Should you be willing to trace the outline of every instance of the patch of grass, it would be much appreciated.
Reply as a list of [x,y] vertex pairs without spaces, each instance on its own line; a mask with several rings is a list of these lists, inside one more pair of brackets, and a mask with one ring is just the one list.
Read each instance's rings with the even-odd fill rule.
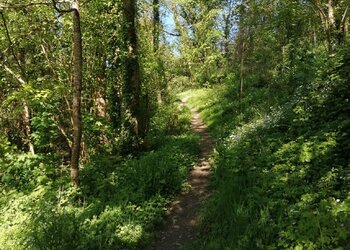
[[209,88],[189,90],[180,94],[183,97],[189,97],[188,101],[190,105],[198,110],[214,136],[218,138],[224,138],[229,136],[230,132],[238,126],[241,126],[249,123],[257,119],[263,118],[266,114],[270,112],[273,106],[280,101],[278,97],[270,93],[267,88],[258,88],[250,87],[245,91],[249,93],[240,101],[238,95],[232,88],[232,86],[224,85],[217,85],[213,88]]
[[[159,110],[157,115],[153,118],[151,132],[149,138],[152,150],[143,153],[137,157],[122,158],[117,155],[95,155],[91,157],[91,162],[83,166],[80,171],[81,185],[79,189],[71,187],[68,178],[62,177],[51,178],[48,173],[46,182],[31,181],[33,174],[30,170],[40,171],[40,177],[46,168],[38,162],[42,158],[34,159],[22,157],[31,167],[27,170],[23,169],[24,165],[17,164],[15,169],[5,162],[0,163],[7,164],[5,170],[1,184],[7,185],[0,197],[0,249],[133,249],[146,249],[153,238],[155,226],[162,221],[167,204],[173,197],[184,188],[189,173],[196,161],[199,148],[199,136],[190,130],[191,113],[186,107],[178,108],[178,102]],[[20,174],[17,178],[13,178],[5,183],[6,175],[10,175],[12,170]],[[16,182],[16,186],[23,185],[28,192],[24,193],[19,189],[11,189],[12,182]],[[7,150],[6,156],[10,158],[9,151],[4,143],[3,150]],[[26,189],[29,182],[34,187],[30,190]]]
[[273,98],[273,93],[268,93],[266,89],[252,87],[242,101],[234,100],[228,87],[223,86],[186,92],[182,95],[190,96],[189,103],[200,110],[203,118],[209,125],[212,132],[219,140],[214,157],[213,176],[214,194],[207,204],[202,214],[199,239],[187,248],[192,249],[350,249],[350,192],[349,133],[349,119],[346,115],[350,107],[344,102],[350,94],[343,81],[339,81],[331,85],[315,82],[311,86],[301,87],[285,101],[281,98],[267,104],[263,101],[266,96]]

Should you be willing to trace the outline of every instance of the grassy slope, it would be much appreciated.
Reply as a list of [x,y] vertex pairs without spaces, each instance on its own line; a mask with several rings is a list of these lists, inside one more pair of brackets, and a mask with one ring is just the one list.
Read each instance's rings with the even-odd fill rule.
[[213,174],[213,184],[216,191],[204,210],[199,239],[189,248],[198,249],[350,249],[350,182],[349,147],[350,141],[348,132],[350,128],[349,107],[349,91],[347,83],[341,82],[321,84],[299,88],[284,101],[269,94],[267,89],[248,87],[244,99],[240,102],[230,88],[223,86],[216,86],[211,89],[190,90],[182,95],[190,95],[189,101],[192,106],[197,107],[213,133],[219,140],[214,158]]
[[[153,119],[150,140],[153,146],[153,150],[142,155],[138,158],[123,159],[112,155],[97,155],[93,157],[91,162],[83,167],[81,171],[81,190],[72,189],[69,184],[69,179],[64,177],[54,178],[47,173],[48,166],[29,157],[7,153],[0,163],[6,171],[3,178],[18,174],[17,180],[0,182],[3,192],[0,198],[0,249],[7,249],[143,249],[148,245],[153,235],[154,226],[161,221],[168,201],[183,188],[190,170],[197,158],[199,137],[191,131],[189,124],[191,116],[187,108],[177,109],[178,102],[168,107],[163,107]],[[13,184],[13,188],[4,188],[1,184]],[[23,169],[24,165],[29,170]]]

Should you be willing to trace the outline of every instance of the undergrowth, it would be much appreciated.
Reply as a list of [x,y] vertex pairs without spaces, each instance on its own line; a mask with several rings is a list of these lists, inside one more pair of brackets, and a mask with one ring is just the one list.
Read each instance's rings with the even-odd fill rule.
[[350,171],[349,154],[350,136],[349,100],[350,98],[348,73],[341,71],[342,64],[335,64],[309,82],[296,86],[292,95],[287,95],[283,98],[275,98],[279,93],[272,89],[247,85],[244,98],[240,101],[232,87],[225,85],[185,92],[183,96],[190,96],[189,103],[198,108],[203,118],[208,124],[212,134],[219,138],[214,157],[213,176],[212,185],[216,191],[207,204],[202,214],[199,239],[187,248],[192,249],[350,249]]
[[0,180],[1,195],[0,200],[0,249],[142,249],[147,247],[152,240],[155,226],[162,221],[165,209],[172,197],[186,187],[185,183],[189,172],[197,158],[199,137],[191,131],[189,124],[191,116],[190,112],[186,107],[178,108],[178,102],[159,109],[152,121],[151,131],[148,139],[151,146],[150,151],[143,153],[137,157],[131,156],[126,159],[114,154],[97,154],[91,157],[91,161],[81,167],[81,184],[79,188],[73,188],[70,184],[68,166],[55,166],[49,156],[41,155],[33,156],[21,153],[4,141],[0,144]]

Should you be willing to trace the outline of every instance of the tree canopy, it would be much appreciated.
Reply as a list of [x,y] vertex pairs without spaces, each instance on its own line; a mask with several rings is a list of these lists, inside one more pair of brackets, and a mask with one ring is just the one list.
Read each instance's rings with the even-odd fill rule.
[[205,205],[198,238],[189,247],[207,249],[350,249],[350,205],[349,124],[350,2],[346,0],[198,0],[0,0],[0,193],[0,245],[5,249],[140,249],[149,247],[153,241],[167,205],[175,195],[186,189],[186,180],[198,153],[199,136],[190,129],[190,111],[179,102],[180,96],[188,96],[190,105],[200,111],[212,135],[218,139],[213,157],[212,186],[217,190]]

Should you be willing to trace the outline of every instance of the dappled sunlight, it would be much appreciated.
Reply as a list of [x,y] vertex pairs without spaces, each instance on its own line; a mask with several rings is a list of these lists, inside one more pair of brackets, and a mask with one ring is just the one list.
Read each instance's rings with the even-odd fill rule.
[[[34,169],[35,173],[23,172],[21,179],[15,179],[16,183],[8,183],[6,195],[0,199],[0,244],[6,249],[18,249],[55,248],[59,245],[61,249],[128,249],[143,248],[149,244],[153,236],[152,230],[162,221],[166,205],[175,194],[188,189],[186,182],[189,172],[196,162],[199,151],[199,136],[191,131],[189,110],[185,108],[178,109],[176,104],[154,117],[154,123],[150,137],[153,149],[138,156],[124,159],[119,155],[111,155],[104,152],[91,156],[91,162],[81,167],[81,188],[75,188],[69,185],[69,180],[61,179],[53,180],[49,178],[54,174],[48,172],[46,181],[35,187],[36,177],[41,178],[46,171],[51,171],[51,165],[40,164],[41,156],[22,155],[17,161],[28,162],[22,166],[17,163],[18,168],[28,167],[27,171]],[[22,190],[26,182],[34,176],[32,192],[22,193],[9,187],[15,186]],[[174,128],[169,132],[167,125],[171,118]]]
[[[197,110],[193,107],[191,110],[192,119],[191,120],[191,127],[194,132],[197,132],[200,137],[199,144],[199,149],[198,160],[191,171],[188,180],[188,189],[181,193],[181,195],[177,196],[173,202],[171,202],[166,212],[167,218],[159,233],[158,241],[154,245],[154,249],[164,250],[165,249],[176,249],[180,246],[190,242],[195,238],[195,230],[199,219],[198,214],[199,210],[203,203],[210,196],[209,185],[209,179],[211,166],[209,160],[214,148],[214,139],[208,134],[206,124],[204,124]],[[188,99],[185,95],[182,99],[182,106],[188,106]]]
[[[346,162],[343,157],[346,150],[342,135],[338,132],[336,123],[325,123],[318,115],[321,110],[317,104],[304,104],[308,101],[312,103],[314,96],[303,93],[307,97],[300,98],[301,93],[297,90],[298,97],[284,104],[276,103],[276,108],[270,107],[268,111],[262,107],[251,116],[250,107],[242,106],[247,110],[242,110],[244,117],[236,118],[234,113],[224,111],[232,108],[225,105],[226,99],[218,99],[216,105],[206,105],[205,98],[211,95],[218,95],[219,89],[196,90],[190,93],[190,103],[207,108],[201,112],[207,121],[216,120],[211,123],[211,132],[222,137],[216,149],[213,170],[213,181],[217,190],[204,211],[202,225],[204,232],[195,245],[217,249],[227,247],[231,249],[282,248],[287,249],[291,246],[301,249],[305,247],[318,248],[329,248],[333,245],[347,245],[346,240],[350,236],[348,232],[350,203],[349,188],[346,184],[347,177]],[[338,125],[349,119],[339,115]],[[217,107],[221,108],[227,116],[220,116]],[[323,108],[331,109],[335,108],[331,105]],[[299,107],[309,106],[308,110]],[[327,101],[330,95],[324,95]],[[325,103],[324,99],[320,102]]]
[[345,250],[350,248],[350,0],[281,1],[209,0],[0,0],[0,250],[50,249],[65,250],[130,250],[155,248],[161,250],[239,250],[272,249],[300,250],[327,249]]

